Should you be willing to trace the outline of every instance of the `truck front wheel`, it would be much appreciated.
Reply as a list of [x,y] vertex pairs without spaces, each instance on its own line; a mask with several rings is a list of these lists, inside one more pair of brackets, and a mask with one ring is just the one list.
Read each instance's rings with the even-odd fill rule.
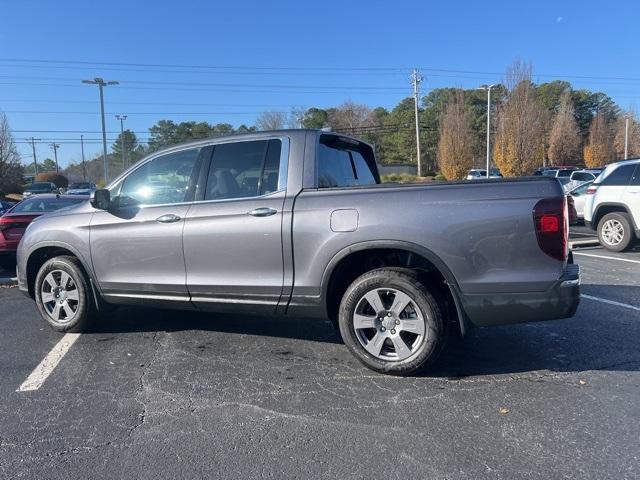
[[424,368],[435,360],[446,342],[447,331],[441,308],[426,286],[421,282],[417,273],[409,269],[395,268],[381,268],[366,273],[357,278],[347,289],[342,299],[339,311],[339,327],[344,342],[357,359],[370,369],[383,373],[399,375],[407,375]]
[[37,274],[35,282],[35,299],[38,310],[44,320],[54,329],[60,332],[80,332],[84,330],[93,314],[95,309],[88,280],[80,264],[76,258],[68,256],[59,256],[51,259],[44,263]]

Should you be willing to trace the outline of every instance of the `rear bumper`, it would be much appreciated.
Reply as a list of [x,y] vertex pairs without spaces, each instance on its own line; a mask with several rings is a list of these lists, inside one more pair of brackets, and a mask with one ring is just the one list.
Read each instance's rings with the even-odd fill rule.
[[580,269],[578,265],[569,263],[560,277],[548,291],[540,292],[484,294],[461,294],[460,297],[463,308],[472,325],[480,327],[512,324],[568,318],[575,314],[580,300]]

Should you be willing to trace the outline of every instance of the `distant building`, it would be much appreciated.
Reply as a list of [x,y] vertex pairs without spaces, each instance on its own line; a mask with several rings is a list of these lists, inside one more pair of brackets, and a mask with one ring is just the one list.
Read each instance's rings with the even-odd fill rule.
[[380,175],[401,174],[406,174],[417,175],[417,166],[413,164],[392,164],[390,165],[378,165],[378,168]]

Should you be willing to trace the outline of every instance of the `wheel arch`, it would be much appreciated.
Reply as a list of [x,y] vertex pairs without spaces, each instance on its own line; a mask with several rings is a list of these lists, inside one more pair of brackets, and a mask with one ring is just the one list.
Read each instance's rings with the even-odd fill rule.
[[629,209],[627,205],[617,202],[607,202],[598,205],[593,215],[592,222],[596,230],[601,219],[606,215],[610,213],[625,213],[629,216],[632,223],[632,227],[636,230],[638,230],[639,226],[635,224],[634,218]]
[[59,256],[71,256],[77,259],[88,277],[94,297],[99,294],[93,273],[81,254],[72,246],[63,242],[51,242],[39,243],[28,253],[25,265],[25,274],[27,283],[28,293],[31,298],[35,298],[34,287],[37,274],[43,264],[50,259]]
[[[460,290],[456,278],[448,267],[437,254],[427,248],[415,243],[395,240],[376,240],[356,243],[345,247],[332,257],[324,271],[321,283],[321,304],[333,322],[336,311],[334,306],[337,292],[333,288],[343,266],[356,257],[370,251],[374,255],[380,252],[393,253],[402,252],[414,255],[419,259],[426,262],[433,267],[434,271],[442,277],[442,283],[446,288],[446,293],[452,298],[460,331],[463,335],[468,331],[470,324],[460,299]],[[367,268],[362,273],[373,269]],[[387,266],[403,266],[391,264]]]

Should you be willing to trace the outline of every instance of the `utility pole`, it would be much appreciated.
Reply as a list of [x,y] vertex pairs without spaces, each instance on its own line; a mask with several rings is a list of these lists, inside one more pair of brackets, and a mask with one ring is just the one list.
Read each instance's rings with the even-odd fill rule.
[[626,160],[628,157],[628,134],[629,120],[629,116],[625,117],[625,132],[624,151],[624,159]]
[[49,145],[52,149],[54,153],[54,157],[56,166],[56,173],[59,173],[59,168],[57,156],[57,150],[60,146],[60,144],[54,143],[49,144]]
[[38,174],[38,169],[36,153],[35,144],[36,141],[40,141],[42,139],[37,139],[33,137],[27,139],[26,140],[31,142],[32,146],[34,164],[34,168],[35,176],[39,175]]
[[83,136],[84,135],[80,135],[81,150],[81,154],[83,171],[83,180],[86,181],[86,168],[84,151]]
[[[492,84],[486,87],[479,87],[483,90],[487,89],[487,118],[486,141],[486,178],[490,178],[490,117],[491,109],[490,111],[491,103],[491,89],[496,86],[496,84]],[[543,158],[543,164],[544,162],[544,156]]]
[[36,152],[35,146],[35,142],[40,140],[42,139],[37,139],[33,137],[29,138],[31,139],[26,139],[31,141],[32,147],[34,166],[34,173],[36,177],[38,174],[38,168]]
[[123,172],[126,167],[125,145],[124,138],[124,133],[123,122],[127,119],[127,115],[119,114],[115,114],[115,118],[120,121],[121,128],[121,132],[120,139],[121,143],[120,147],[121,147],[122,160]]
[[420,137],[419,132],[419,114],[418,110],[419,102],[419,85],[423,80],[423,76],[420,75],[417,69],[414,69],[410,77],[411,83],[413,87],[415,114],[416,143],[417,165],[417,173],[420,177],[422,172],[421,165]]
[[92,80],[82,80],[82,83],[89,84],[93,84],[98,85],[99,89],[100,103],[101,116],[102,128],[103,150],[104,171],[105,183],[106,185],[108,183],[109,177],[107,156],[106,135],[103,90],[104,86],[116,85],[120,82],[116,81],[104,81],[101,77],[97,77]]

